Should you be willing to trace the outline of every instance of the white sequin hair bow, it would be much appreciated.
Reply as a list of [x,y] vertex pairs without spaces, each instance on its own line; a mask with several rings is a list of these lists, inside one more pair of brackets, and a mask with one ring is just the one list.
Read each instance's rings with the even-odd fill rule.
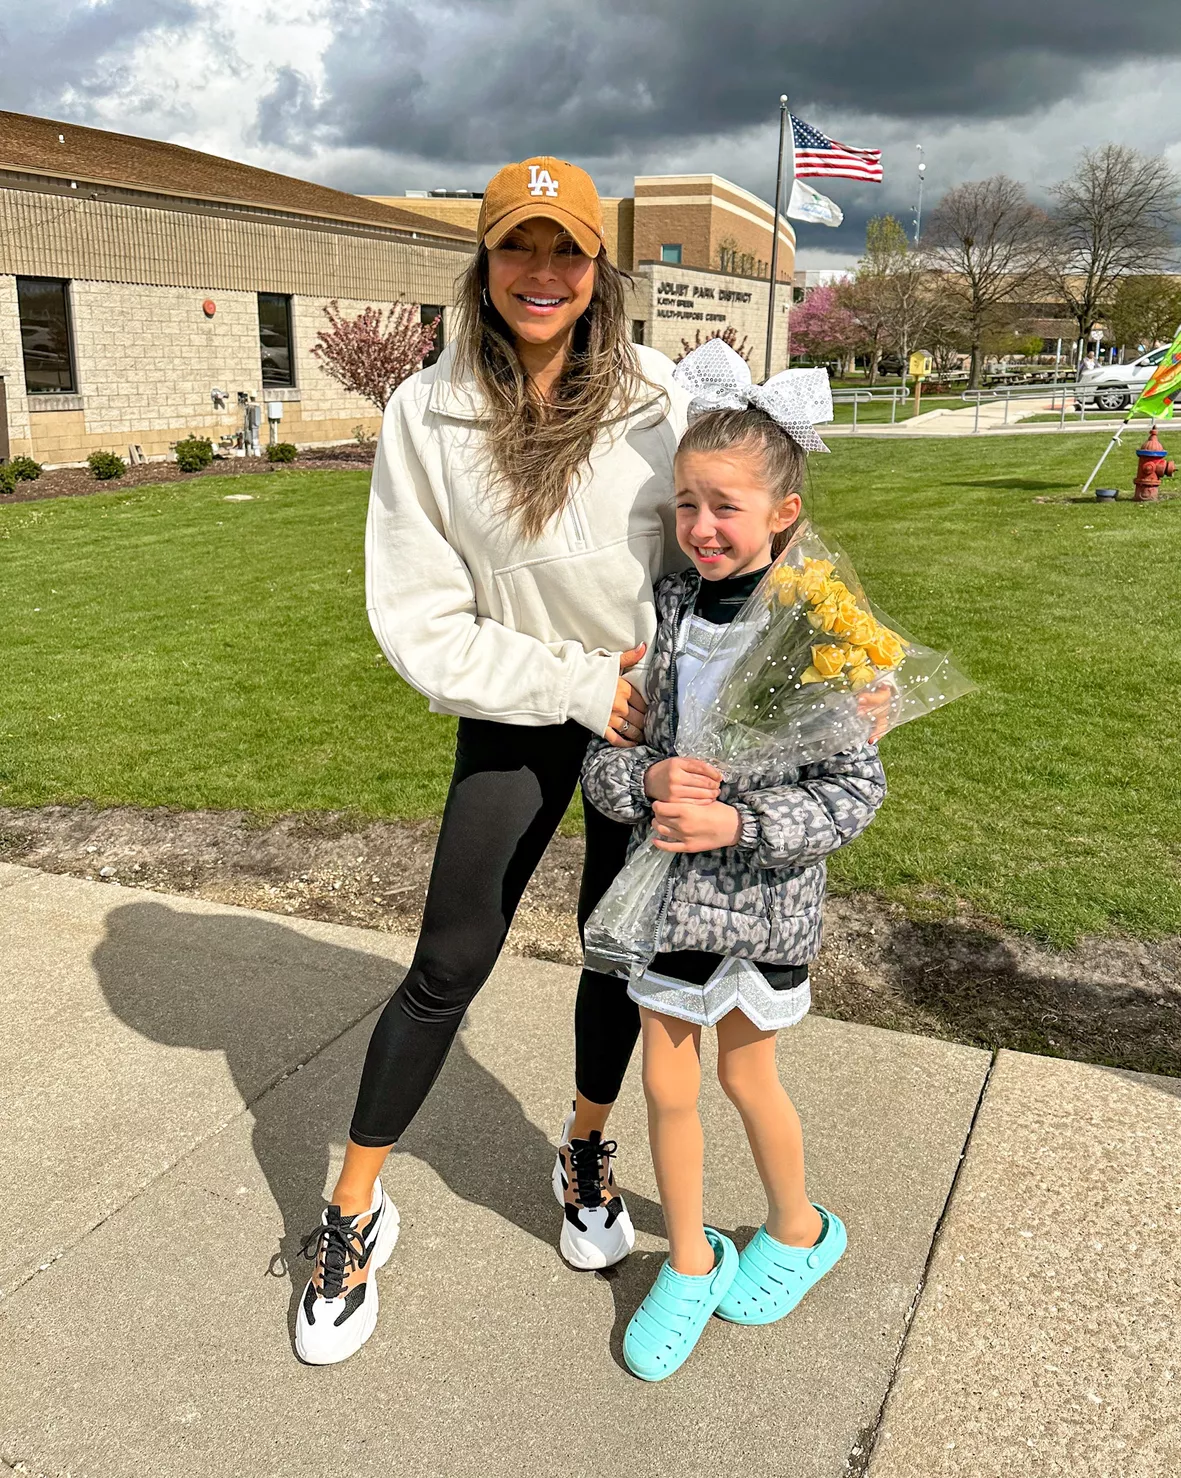
[[688,421],[714,410],[757,408],[774,420],[804,451],[829,451],[814,427],[815,423],[833,420],[831,392],[827,372],[822,368],[784,370],[761,385],[754,384],[746,361],[720,338],[713,338],[688,354],[675,368],[674,380],[691,393]]

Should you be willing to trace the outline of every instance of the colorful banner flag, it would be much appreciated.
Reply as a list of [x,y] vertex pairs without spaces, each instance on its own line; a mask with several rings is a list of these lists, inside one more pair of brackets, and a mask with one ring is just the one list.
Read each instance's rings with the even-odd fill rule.
[[1149,415],[1159,420],[1172,418],[1174,400],[1181,391],[1181,331],[1180,329],[1168,352],[1158,365],[1129,413],[1129,418],[1134,415]]
[[788,217],[835,228],[841,225],[844,214],[835,203],[798,179],[793,180],[791,195],[786,211]]

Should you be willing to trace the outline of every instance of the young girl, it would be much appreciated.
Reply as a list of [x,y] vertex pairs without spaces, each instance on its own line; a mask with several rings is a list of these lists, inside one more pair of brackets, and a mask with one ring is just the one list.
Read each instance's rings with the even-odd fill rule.
[[[739,1323],[766,1324],[783,1317],[843,1254],[847,1237],[841,1220],[806,1197],[801,1124],[776,1072],[775,1033],[803,1018],[809,1007],[808,965],[819,949],[826,857],[866,828],[886,794],[876,744],[795,770],[787,766],[724,777],[711,764],[676,753],[677,702],[721,628],[733,620],[785,542],[800,513],[805,447],[823,447],[811,424],[809,371],[791,371],[760,388],[742,384],[730,357],[709,345],[709,373],[691,357],[679,370],[691,386],[729,375],[736,383],[694,399],[675,462],[677,539],[695,569],[667,576],[657,587],[658,630],[650,672],[644,743],[628,751],[597,743],[588,754],[583,775],[584,791],[598,810],[616,820],[648,824],[657,847],[677,854],[659,954],[629,981],[629,994],[642,1007],[643,1068],[651,1146],[671,1252],[625,1335],[624,1356],[634,1374],[655,1382],[673,1373],[690,1354],[711,1314]],[[703,1223],[703,1132],[697,1110],[701,1027],[717,1026],[719,1080],[740,1114],[767,1197],[767,1219],[740,1255],[729,1238]]]

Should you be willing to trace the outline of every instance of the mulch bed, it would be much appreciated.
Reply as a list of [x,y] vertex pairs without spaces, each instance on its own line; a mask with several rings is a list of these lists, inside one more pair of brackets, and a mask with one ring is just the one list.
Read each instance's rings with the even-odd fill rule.
[[216,458],[209,468],[197,473],[183,472],[175,461],[149,462],[129,467],[122,477],[101,481],[95,478],[88,467],[70,467],[46,471],[36,480],[19,483],[12,494],[0,494],[0,505],[123,490],[142,486],[193,480],[210,476],[271,475],[289,470],[366,470],[372,466],[374,449],[372,445],[345,444],[338,446],[313,447],[301,450],[295,463],[271,464],[264,458]]
[[[1118,937],[1083,939],[1071,950],[1057,952],[962,910],[955,919],[917,920],[896,905],[866,893],[828,899],[824,948],[811,973],[815,1009],[830,1017],[992,1048],[999,1047],[1181,1077],[1181,938],[1147,942]],[[340,814],[303,814],[262,821],[239,812],[59,806],[36,809],[0,808],[0,860],[99,881],[364,927],[412,933],[419,927],[437,832],[436,823],[360,822]],[[581,958],[574,916],[582,858],[581,838],[558,836],[552,843],[525,896],[509,939],[509,952],[573,964]]]

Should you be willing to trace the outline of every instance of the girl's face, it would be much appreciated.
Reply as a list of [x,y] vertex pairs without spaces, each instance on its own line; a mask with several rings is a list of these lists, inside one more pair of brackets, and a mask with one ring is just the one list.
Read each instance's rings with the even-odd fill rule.
[[717,580],[756,570],[770,563],[773,536],[795,524],[801,509],[801,498],[795,492],[777,504],[765,481],[759,456],[737,449],[729,452],[684,452],[675,459],[677,541],[705,580]]
[[577,320],[590,304],[595,282],[594,260],[583,253],[574,240],[557,223],[540,217],[523,222],[508,234],[500,244],[488,252],[488,292],[490,300],[520,345],[540,345],[568,338]]

